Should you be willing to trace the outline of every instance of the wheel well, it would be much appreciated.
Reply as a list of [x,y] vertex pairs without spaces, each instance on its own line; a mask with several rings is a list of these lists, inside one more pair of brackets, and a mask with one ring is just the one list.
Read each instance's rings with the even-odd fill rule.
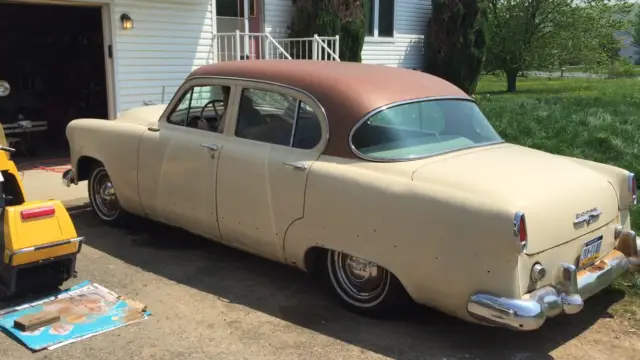
[[326,265],[326,258],[328,251],[326,248],[318,247],[313,246],[306,250],[304,257],[304,268],[310,275],[314,276],[321,275]]
[[[329,249],[321,247],[314,246],[307,249],[304,256],[304,269],[314,278],[321,278],[324,276],[324,272],[327,266],[327,256]],[[405,286],[403,282],[389,269],[385,268],[398,282],[402,288],[405,292],[407,291]]]
[[98,165],[102,165],[102,162],[92,157],[86,156],[81,156],[78,161],[76,168],[76,177],[78,182],[88,180],[90,175],[93,168]]

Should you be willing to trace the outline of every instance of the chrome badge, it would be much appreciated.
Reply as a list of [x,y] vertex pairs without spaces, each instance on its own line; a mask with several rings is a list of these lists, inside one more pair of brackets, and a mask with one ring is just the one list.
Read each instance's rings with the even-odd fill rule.
[[590,209],[577,214],[576,214],[574,222],[574,224],[578,224],[584,222],[588,225],[592,223],[597,220],[597,218],[603,213],[596,207],[591,209]]

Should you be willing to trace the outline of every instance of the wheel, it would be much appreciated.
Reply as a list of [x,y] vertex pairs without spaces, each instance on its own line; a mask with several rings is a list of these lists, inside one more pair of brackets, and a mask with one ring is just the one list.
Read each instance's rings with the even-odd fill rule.
[[327,256],[327,271],[331,286],[343,306],[350,310],[364,315],[377,317],[392,314],[407,304],[410,298],[400,281],[388,270],[372,262],[336,251],[330,250]]
[[103,165],[98,165],[92,171],[89,179],[88,190],[90,203],[97,216],[104,222],[111,225],[123,225],[129,216],[120,207],[115,190],[108,173]]

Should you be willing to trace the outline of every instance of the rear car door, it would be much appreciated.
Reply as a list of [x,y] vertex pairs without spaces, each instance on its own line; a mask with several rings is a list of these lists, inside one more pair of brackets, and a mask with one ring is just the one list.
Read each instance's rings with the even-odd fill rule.
[[226,117],[232,85],[227,82],[210,79],[196,79],[188,82],[178,91],[157,125],[145,132],[140,143],[138,175],[139,191],[142,206],[146,214],[153,219],[184,228],[190,231],[209,238],[220,239],[215,202],[216,198],[216,175],[219,156],[225,143],[226,136],[222,134],[221,118]]
[[229,139],[220,155],[217,184],[217,206],[220,230],[224,241],[243,249],[276,260],[282,260],[284,236],[289,225],[303,216],[306,183],[310,168],[320,155],[326,144],[326,120],[320,106],[308,95],[290,88],[269,84],[246,81],[238,91],[238,104],[236,121],[224,130]]

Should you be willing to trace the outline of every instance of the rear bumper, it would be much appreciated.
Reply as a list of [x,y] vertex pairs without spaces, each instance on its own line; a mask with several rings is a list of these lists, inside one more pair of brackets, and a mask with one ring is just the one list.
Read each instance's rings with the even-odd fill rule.
[[554,317],[560,314],[574,314],[580,312],[584,305],[584,300],[595,294],[610,285],[614,279],[628,271],[640,271],[640,260],[638,249],[640,245],[639,240],[633,231],[623,231],[618,241],[616,248],[595,264],[586,269],[578,271],[574,265],[562,264],[556,269],[552,285],[546,286],[527,294],[520,299],[505,298],[483,293],[477,293],[470,297],[467,306],[468,313],[474,318],[485,324],[497,326],[523,331],[535,330],[541,327],[547,318]]

